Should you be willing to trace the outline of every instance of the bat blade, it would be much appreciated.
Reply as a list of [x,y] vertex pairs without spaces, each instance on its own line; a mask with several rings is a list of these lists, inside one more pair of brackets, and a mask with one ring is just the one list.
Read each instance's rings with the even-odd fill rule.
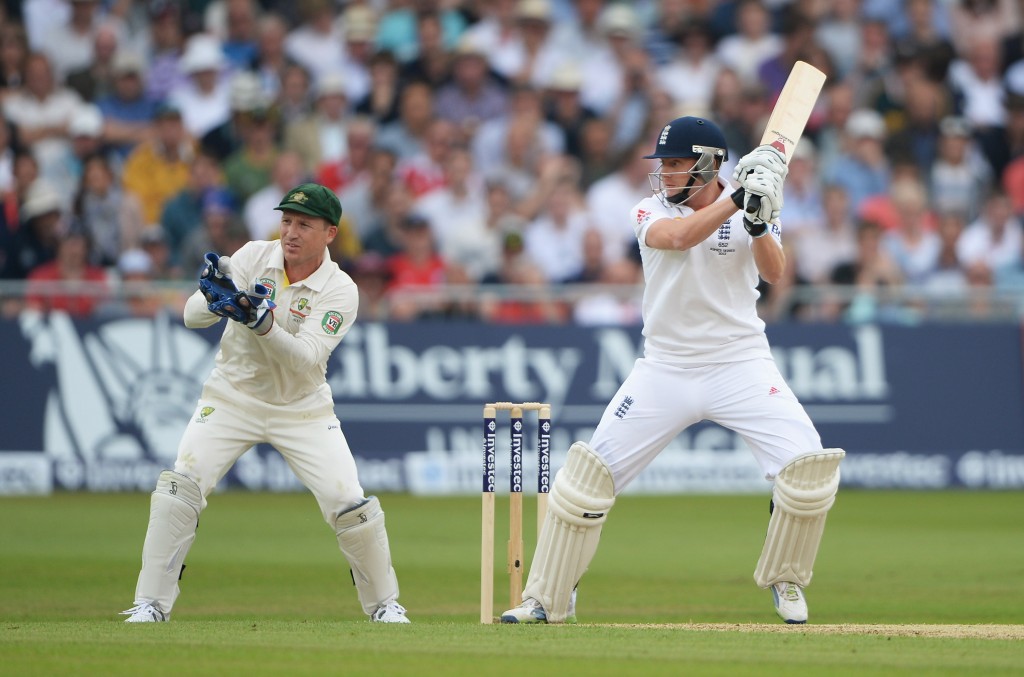
[[[782,153],[787,163],[802,135],[826,78],[822,71],[803,61],[797,61],[794,65],[772,111],[761,139],[760,145],[770,145]],[[753,195],[747,206],[746,213],[751,214],[758,212],[760,199]]]
[[796,145],[799,141],[825,81],[826,77],[824,73],[813,66],[803,61],[797,61],[791,71],[772,112],[761,139],[761,145],[770,144],[782,153],[788,161]]

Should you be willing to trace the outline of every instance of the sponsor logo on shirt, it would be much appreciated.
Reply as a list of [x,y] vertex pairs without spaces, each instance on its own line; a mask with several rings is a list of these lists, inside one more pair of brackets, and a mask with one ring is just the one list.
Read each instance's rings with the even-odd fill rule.
[[200,409],[198,417],[195,420],[196,423],[206,423],[209,416],[215,411],[214,407],[206,406]]
[[256,282],[265,286],[269,289],[270,293],[270,300],[275,302],[276,298],[276,282],[274,279],[266,277],[261,277],[256,280]]
[[636,217],[638,225],[642,225],[651,217],[651,212],[643,209],[639,209]]
[[336,311],[328,311],[324,316],[321,323],[323,330],[330,335],[336,335],[342,326],[343,318],[341,314]]

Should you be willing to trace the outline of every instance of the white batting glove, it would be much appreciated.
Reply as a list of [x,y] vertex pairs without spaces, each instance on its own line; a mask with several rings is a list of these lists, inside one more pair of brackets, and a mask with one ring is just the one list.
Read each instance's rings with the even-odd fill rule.
[[[747,175],[744,185],[745,194],[744,207],[747,217],[756,223],[769,223],[778,221],[783,205],[783,178],[775,172],[756,168]],[[757,199],[751,200],[756,195],[760,203],[755,206]]]
[[733,178],[737,183],[745,188],[745,180],[751,171],[759,169],[770,171],[779,174],[783,180],[788,174],[788,167],[784,155],[771,145],[761,145],[741,158],[734,169]]

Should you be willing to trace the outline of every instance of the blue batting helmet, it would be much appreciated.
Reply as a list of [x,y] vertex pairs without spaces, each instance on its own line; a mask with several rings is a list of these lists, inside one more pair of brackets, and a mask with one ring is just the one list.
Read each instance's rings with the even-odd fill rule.
[[710,120],[692,116],[685,116],[673,120],[662,129],[653,153],[643,157],[650,159],[691,157],[700,157],[705,154],[721,158],[723,161],[728,159],[728,152],[725,137],[717,125]]

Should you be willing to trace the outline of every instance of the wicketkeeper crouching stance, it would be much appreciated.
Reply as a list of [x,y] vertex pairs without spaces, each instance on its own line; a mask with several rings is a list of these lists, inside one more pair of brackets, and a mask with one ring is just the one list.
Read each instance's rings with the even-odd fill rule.
[[198,405],[180,443],[174,469],[162,472],[152,495],[149,524],[142,553],[142,567],[127,622],[167,622],[179,592],[178,582],[208,495],[237,459],[252,446],[262,442],[274,445],[315,498],[350,566],[360,604],[373,622],[409,623],[405,609],[398,603],[399,585],[392,565],[384,515],[377,497],[365,498],[352,454],[334,411],[334,399],[325,378],[327,360],[355,320],[359,293],[355,284],[331,259],[326,248],[336,235],[342,207],[335,193],[318,184],[303,184],[289,191],[276,209],[281,211],[280,241],[247,243],[230,259],[209,253],[196,293],[185,303],[184,322],[190,328],[206,327],[228,317],[213,372],[206,381]]
[[770,146],[760,146],[739,161],[734,177],[740,186],[736,189],[718,174],[728,154],[724,136],[711,120],[682,116],[663,127],[650,159],[660,160],[660,170],[651,174],[654,196],[645,198],[632,210],[631,223],[639,241],[646,283],[643,305],[645,351],[603,414],[590,443],[574,443],[550,490],[549,509],[538,540],[521,605],[505,612],[500,619],[507,623],[575,622],[575,590],[596,552],[602,528],[618,494],[685,428],[706,418],[742,435],[768,480],[774,480],[772,511],[763,550],[753,575],[758,586],[770,588],[777,614],[788,623],[806,623],[808,612],[803,590],[809,583],[828,512],[837,492],[842,449],[823,449],[819,434],[775,365],[756,307],[758,276],[770,283],[780,280],[786,266],[778,218],[783,199],[782,184],[788,170],[782,155]]

